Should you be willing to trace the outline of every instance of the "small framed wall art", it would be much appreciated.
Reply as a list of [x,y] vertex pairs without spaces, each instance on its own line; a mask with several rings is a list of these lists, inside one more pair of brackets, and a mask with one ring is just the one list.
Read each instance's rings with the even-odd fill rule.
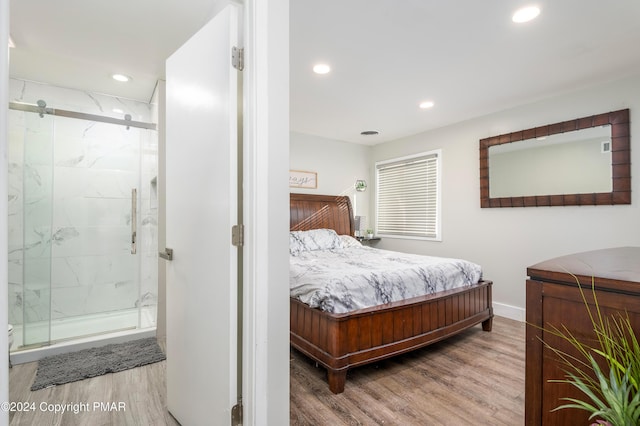
[[317,173],[315,172],[304,171],[294,170],[290,170],[289,177],[289,187],[296,188],[317,189]]

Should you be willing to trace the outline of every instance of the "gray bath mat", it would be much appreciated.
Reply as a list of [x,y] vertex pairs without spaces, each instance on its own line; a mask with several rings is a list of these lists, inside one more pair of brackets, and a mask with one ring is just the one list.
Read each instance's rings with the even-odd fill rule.
[[167,358],[158,345],[155,336],[119,344],[111,344],[101,347],[82,350],[75,352],[46,357],[38,361],[38,368],[34,382],[31,388],[32,391],[48,387],[80,380],[105,374],[117,372],[165,360]]

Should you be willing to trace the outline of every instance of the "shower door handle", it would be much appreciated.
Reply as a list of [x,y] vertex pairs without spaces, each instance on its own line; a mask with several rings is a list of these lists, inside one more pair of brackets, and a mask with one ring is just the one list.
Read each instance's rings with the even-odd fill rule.
[[132,188],[131,193],[131,254],[136,254],[137,250],[136,246],[137,234],[137,188]]

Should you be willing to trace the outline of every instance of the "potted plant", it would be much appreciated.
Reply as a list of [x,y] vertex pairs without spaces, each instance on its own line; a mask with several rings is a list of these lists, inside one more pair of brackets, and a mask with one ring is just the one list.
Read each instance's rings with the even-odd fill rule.
[[370,239],[374,237],[374,233],[373,229],[367,229],[366,231],[367,235],[367,239],[368,238]]
[[596,342],[591,346],[580,341],[564,326],[551,328],[545,331],[561,338],[578,351],[578,356],[571,355],[545,344],[550,349],[558,356],[563,364],[566,375],[564,379],[555,381],[571,384],[585,395],[584,400],[573,398],[562,398],[567,402],[554,410],[573,408],[585,410],[591,413],[589,419],[596,421],[591,425],[627,426],[640,424],[640,346],[628,315],[620,313],[605,317],[600,311],[593,281],[592,288],[594,308],[590,308],[579,281],[576,277],[582,298],[593,326]]

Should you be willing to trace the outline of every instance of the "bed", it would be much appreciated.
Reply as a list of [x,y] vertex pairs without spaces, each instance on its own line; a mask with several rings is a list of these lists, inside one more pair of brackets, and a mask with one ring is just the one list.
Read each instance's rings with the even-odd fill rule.
[[[491,331],[493,312],[492,308],[491,281],[481,279],[477,283],[426,295],[355,310],[344,313],[330,313],[302,302],[295,297],[290,297],[290,341],[292,346],[327,369],[329,389],[336,394],[344,391],[347,371],[352,368],[408,352],[452,336],[478,324],[482,324],[483,331]],[[332,229],[339,235],[354,235],[354,217],[349,197],[305,194],[290,194],[290,231],[304,231],[316,229]]]

